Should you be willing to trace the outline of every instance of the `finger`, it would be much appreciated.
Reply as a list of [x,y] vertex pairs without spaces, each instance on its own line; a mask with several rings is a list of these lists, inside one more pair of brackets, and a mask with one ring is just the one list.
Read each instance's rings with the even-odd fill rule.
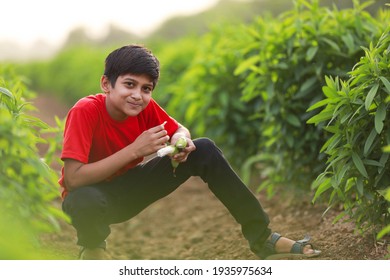
[[169,141],[169,137],[170,138],[167,134],[167,131],[165,130],[161,130],[163,131],[156,132],[155,134],[158,140],[159,139],[163,138],[166,140],[164,141]]
[[157,132],[159,131],[164,130],[164,127],[167,122],[165,121],[161,124],[156,126],[149,129],[149,131],[155,133],[153,132]]
[[183,151],[181,152],[180,152],[172,157],[174,158],[172,159],[179,161],[179,162],[183,162],[186,161],[187,157],[188,157],[188,153],[184,151]]
[[196,147],[194,146],[187,146],[183,151],[187,154],[188,154],[196,150]]

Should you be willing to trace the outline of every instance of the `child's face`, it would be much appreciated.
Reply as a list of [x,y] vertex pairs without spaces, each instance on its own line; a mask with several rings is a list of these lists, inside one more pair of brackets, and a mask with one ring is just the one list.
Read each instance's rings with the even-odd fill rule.
[[126,75],[119,76],[113,88],[107,77],[103,76],[101,80],[101,86],[103,90],[107,95],[106,100],[106,107],[108,112],[113,119],[119,120],[123,120],[130,116],[137,116],[140,112],[146,108],[150,101],[152,96],[153,84],[152,80],[146,75],[142,75],[124,74]]

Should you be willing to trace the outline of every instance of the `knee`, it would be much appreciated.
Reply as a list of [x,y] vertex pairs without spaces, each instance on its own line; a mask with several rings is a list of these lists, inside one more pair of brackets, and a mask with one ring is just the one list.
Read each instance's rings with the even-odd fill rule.
[[196,147],[196,151],[205,152],[209,152],[213,150],[218,149],[215,143],[215,142],[208,138],[198,138],[194,140],[194,143]]
[[194,143],[196,147],[195,153],[202,158],[206,158],[210,160],[211,159],[217,157],[217,158],[221,156],[222,155],[222,151],[218,148],[214,141],[208,138],[199,138],[194,140]]
[[65,212],[72,217],[81,215],[84,216],[102,215],[105,211],[107,203],[106,199],[102,193],[98,190],[94,188],[86,187],[81,188],[73,191],[68,194],[64,201],[63,207]]

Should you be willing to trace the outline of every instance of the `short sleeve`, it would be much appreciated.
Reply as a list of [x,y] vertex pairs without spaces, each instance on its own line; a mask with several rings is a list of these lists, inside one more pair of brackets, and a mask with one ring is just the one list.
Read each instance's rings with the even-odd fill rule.
[[92,143],[93,135],[94,128],[96,127],[97,115],[93,113],[93,108],[88,108],[78,107],[74,107],[69,111],[65,125],[63,143],[63,148],[61,158],[63,160],[67,158],[73,159],[79,161],[83,163],[88,163],[89,155]]
[[176,132],[179,127],[179,125],[177,121],[169,115],[168,114],[163,108],[152,99],[145,110],[145,116],[147,125],[146,129],[159,125],[165,122],[167,122],[166,123],[164,127],[170,137]]

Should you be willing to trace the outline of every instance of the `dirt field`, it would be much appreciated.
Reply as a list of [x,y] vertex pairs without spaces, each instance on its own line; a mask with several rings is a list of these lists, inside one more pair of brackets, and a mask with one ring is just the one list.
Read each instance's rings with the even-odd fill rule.
[[[240,227],[224,207],[209,190],[206,184],[198,178],[194,177],[181,186],[177,191],[155,203],[128,222],[112,226],[112,232],[107,241],[110,258],[119,260],[130,259],[155,260],[177,259],[184,260],[253,260],[258,259],[249,249],[246,241],[241,234]],[[331,209],[323,218],[322,214],[327,207],[323,205],[312,205],[310,196],[304,197],[299,201],[295,200],[291,201],[287,196],[282,197],[278,195],[269,200],[262,194],[256,194],[270,217],[272,229],[292,239],[299,239],[308,233],[312,238],[313,244],[324,253],[317,259],[328,260],[382,260],[388,254],[385,242],[375,243],[373,235],[363,236],[355,233],[353,223],[331,223],[340,212]],[[62,228],[59,233],[49,234],[42,237],[42,242],[44,246],[55,251],[59,258],[72,259],[77,258],[78,248],[76,244],[76,234],[71,225],[61,223]],[[39,97],[34,103],[41,111],[34,113],[50,124],[54,115],[64,117],[68,109],[64,107],[53,99]],[[60,208],[60,200],[56,203]]]

